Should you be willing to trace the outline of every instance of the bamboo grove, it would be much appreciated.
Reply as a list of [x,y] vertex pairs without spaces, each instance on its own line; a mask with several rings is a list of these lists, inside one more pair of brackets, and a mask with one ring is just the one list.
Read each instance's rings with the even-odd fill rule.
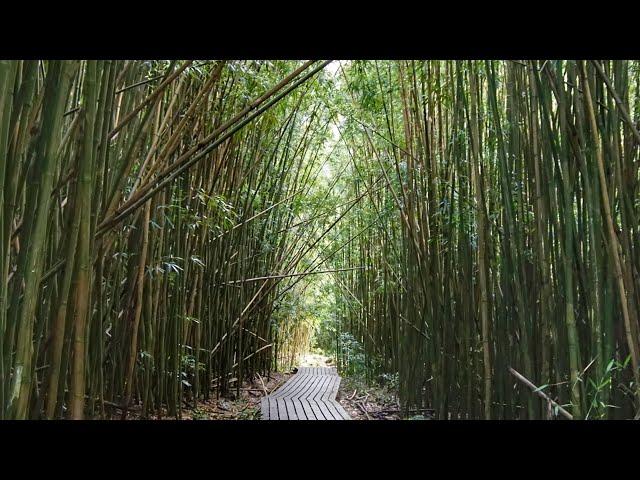
[[[339,225],[343,238],[355,238],[334,262],[335,266],[368,265],[367,271],[337,273],[338,325],[362,343],[372,373],[398,372],[402,405],[434,407],[439,418],[534,419],[556,418],[560,410],[569,418],[631,418],[639,412],[638,379],[640,284],[639,190],[640,64],[628,61],[359,61],[340,68],[343,96],[336,104],[335,116],[341,115],[340,137],[352,171],[344,186],[353,196],[369,188],[369,199],[350,220]],[[539,388],[534,392],[512,375],[512,370]],[[387,188],[372,191],[381,178]],[[536,397],[541,391],[556,404]]]
[[180,418],[184,410],[213,395],[223,395],[257,376],[292,367],[322,330],[324,348],[335,353],[342,371],[353,371],[352,345],[362,346],[366,376],[395,375],[404,408],[431,407],[441,419],[633,418],[640,410],[640,291],[639,227],[640,63],[631,61],[308,61],[29,61],[0,61],[0,419],[115,418],[165,416]]
[[[322,88],[321,71],[327,62],[166,61],[4,61],[0,63],[0,199],[2,226],[0,248],[0,417],[5,419],[74,418],[125,418],[131,409],[139,409],[143,417],[154,413],[180,417],[183,408],[209,396],[211,391],[224,392],[255,373],[272,370],[278,347],[295,351],[296,331],[272,321],[278,300],[295,286],[295,277],[287,277],[311,248],[306,239],[322,228],[321,215],[298,221],[317,171],[314,154],[328,124],[313,99],[313,89]],[[284,279],[289,288],[279,288]]]

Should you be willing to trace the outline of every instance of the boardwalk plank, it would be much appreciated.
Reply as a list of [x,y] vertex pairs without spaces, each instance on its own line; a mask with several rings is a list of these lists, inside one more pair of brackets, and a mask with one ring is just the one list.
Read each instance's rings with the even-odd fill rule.
[[287,412],[285,403],[284,399],[280,398],[279,397],[276,401],[279,420],[288,420],[289,418]]
[[283,401],[285,405],[287,412],[287,416],[289,420],[298,420],[298,416],[293,402],[293,398],[284,398]]
[[326,394],[323,398],[328,407],[332,412],[336,420],[340,420],[344,419],[341,411],[335,406],[340,404],[336,401],[336,397],[341,379],[338,375],[331,375],[332,382],[327,390]]
[[292,403],[296,411],[296,415],[298,420],[307,420],[308,418],[306,412],[303,407],[301,403],[300,398],[296,397],[297,398],[292,398]]
[[269,402],[269,419],[274,420],[278,420],[280,419],[278,413],[277,403],[276,399],[270,399]]
[[315,376],[311,389],[307,392],[306,399],[318,420],[324,420],[326,419],[321,409],[315,401],[314,398],[317,392],[321,387],[323,380],[321,376]]
[[336,367],[300,367],[295,375],[291,378],[275,392],[261,400],[262,419],[279,420],[350,420],[349,416],[336,399],[341,379],[337,372]]
[[304,391],[300,392],[300,401],[307,414],[307,418],[310,420],[324,420],[324,418],[318,407],[315,403],[309,401],[309,397],[312,397],[315,391],[319,385],[320,377],[309,375],[309,381]]
[[333,403],[336,409],[341,416],[343,420],[351,420],[351,418],[349,415],[339,402],[338,402],[334,400]]
[[306,391],[308,384],[313,381],[313,375],[304,375],[298,383],[295,389],[294,389],[287,394],[287,397],[299,397],[303,391]]
[[305,412],[306,419],[309,420],[315,420],[317,419],[315,414],[309,402],[306,398],[300,398],[299,400],[301,405]]
[[331,379],[329,376],[324,375],[318,377],[322,379],[321,380],[320,387],[316,391],[313,399],[318,406],[326,420],[332,420],[333,416],[327,406],[322,399],[322,395],[324,394],[327,387]]
[[273,394],[270,396],[273,398],[282,397],[280,396],[285,396],[288,391],[294,388],[301,379],[301,378],[296,375],[290,379]]
[[338,377],[334,376],[328,377],[331,379],[328,386],[325,390],[321,398],[321,400],[327,407],[331,414],[333,418],[337,420],[342,419],[341,416],[333,404],[333,400],[335,397],[335,392],[337,392],[337,389],[334,391],[335,386],[339,383],[337,381]]

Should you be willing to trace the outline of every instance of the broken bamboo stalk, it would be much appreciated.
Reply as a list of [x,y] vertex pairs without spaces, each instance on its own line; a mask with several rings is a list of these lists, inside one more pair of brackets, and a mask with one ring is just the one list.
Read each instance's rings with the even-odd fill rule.
[[526,378],[512,368],[508,366],[510,373],[520,381],[526,385],[537,395],[548,402],[550,404],[557,408],[557,411],[563,415],[566,419],[573,420],[573,416],[561,406],[556,402],[554,401],[544,393],[535,385]]

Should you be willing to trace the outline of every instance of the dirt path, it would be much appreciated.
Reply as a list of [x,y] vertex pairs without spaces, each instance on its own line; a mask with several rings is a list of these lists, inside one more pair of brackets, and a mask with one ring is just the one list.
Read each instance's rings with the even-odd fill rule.
[[335,366],[332,358],[319,354],[312,353],[308,353],[303,355],[300,362],[300,366],[305,367],[330,367]]

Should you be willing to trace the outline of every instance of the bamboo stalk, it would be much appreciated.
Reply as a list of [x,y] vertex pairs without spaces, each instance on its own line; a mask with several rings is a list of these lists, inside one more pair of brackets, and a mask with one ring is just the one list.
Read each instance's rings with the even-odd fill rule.
[[561,406],[558,404],[527,379],[519,373],[510,367],[509,368],[509,372],[520,381],[530,388],[536,395],[545,400],[552,406],[557,409],[558,413],[562,414],[566,418],[570,420],[575,418]]

